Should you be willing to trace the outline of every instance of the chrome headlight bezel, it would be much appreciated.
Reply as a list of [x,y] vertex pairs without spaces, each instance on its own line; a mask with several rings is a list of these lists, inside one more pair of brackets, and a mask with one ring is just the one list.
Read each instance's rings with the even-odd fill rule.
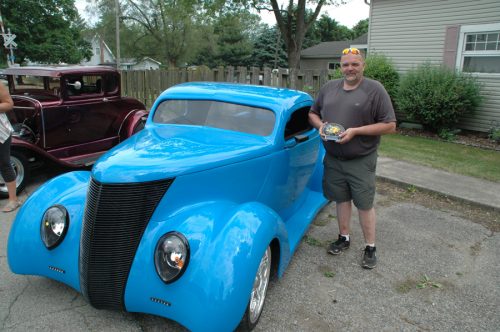
[[69,227],[69,215],[65,207],[61,205],[53,205],[47,209],[43,215],[41,222],[40,229],[40,233],[41,239],[47,249],[51,250],[57,247],[64,239],[66,235],[67,231]]
[[190,256],[190,248],[187,239],[180,233],[175,231],[164,234],[158,241],[154,253],[154,260],[156,271],[161,280],[167,284],[169,284],[179,279],[183,274],[187,268]]

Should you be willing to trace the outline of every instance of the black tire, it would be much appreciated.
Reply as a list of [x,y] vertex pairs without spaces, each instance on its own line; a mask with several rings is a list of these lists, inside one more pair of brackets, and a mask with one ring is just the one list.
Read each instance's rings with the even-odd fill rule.
[[272,267],[271,257],[272,257],[271,247],[269,245],[261,259],[255,278],[251,295],[244,315],[237,329],[239,331],[250,331],[255,328],[262,314],[270,278]]
[[[16,175],[16,189],[17,193],[21,192],[25,188],[26,184],[30,177],[30,171],[28,161],[25,155],[21,152],[12,149],[11,154],[11,162],[14,168]],[[8,198],[8,192],[4,180],[0,176],[0,198]]]

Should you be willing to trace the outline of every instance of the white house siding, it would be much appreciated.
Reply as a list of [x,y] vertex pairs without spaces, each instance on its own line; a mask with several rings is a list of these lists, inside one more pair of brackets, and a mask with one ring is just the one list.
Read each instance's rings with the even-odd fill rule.
[[91,58],[87,61],[83,61],[79,64],[83,65],[87,65],[92,66],[107,63],[114,63],[115,61],[114,56],[106,44],[100,40],[98,36],[94,36],[91,41],[92,53]]
[[[447,26],[483,24],[500,22],[500,0],[371,0],[370,26],[369,37],[369,52],[384,54],[391,58],[397,69],[402,74],[423,62],[442,63]],[[460,128],[481,131],[488,131],[495,122],[500,122],[500,74],[490,74],[478,76],[478,80],[483,84],[482,93],[485,98],[484,104],[474,116],[465,118],[460,124]]]
[[488,131],[493,127],[500,127],[500,77],[484,76],[478,76],[478,79],[481,83],[483,85],[481,90],[484,100],[482,105],[474,115],[464,116],[460,124],[460,128],[481,131]]
[[133,65],[132,70],[155,70],[159,69],[159,63],[155,61],[153,61],[149,59],[145,59]]

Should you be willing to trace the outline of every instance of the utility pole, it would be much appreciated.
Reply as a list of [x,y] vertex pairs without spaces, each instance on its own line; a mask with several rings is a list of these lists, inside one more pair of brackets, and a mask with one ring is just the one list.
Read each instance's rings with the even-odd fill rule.
[[120,68],[120,26],[119,28],[120,22],[120,9],[119,0],[115,0],[115,6],[116,16],[115,20],[116,28],[115,26],[116,32],[116,62],[117,70],[121,69]]

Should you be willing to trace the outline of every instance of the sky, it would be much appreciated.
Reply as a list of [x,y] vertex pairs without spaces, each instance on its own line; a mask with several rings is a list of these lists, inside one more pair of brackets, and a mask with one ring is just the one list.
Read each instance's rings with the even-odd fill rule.
[[[369,14],[369,6],[364,3],[364,0],[346,0],[349,2],[345,5],[342,5],[337,7],[333,6],[325,6],[320,14],[326,14],[341,24],[351,28],[361,20],[368,18]],[[263,10],[260,14],[263,22],[274,26],[275,22],[274,14]],[[75,4],[81,15],[84,19],[88,19],[88,15],[84,12],[86,5],[86,0],[76,0]],[[280,1],[284,3],[288,1]]]

